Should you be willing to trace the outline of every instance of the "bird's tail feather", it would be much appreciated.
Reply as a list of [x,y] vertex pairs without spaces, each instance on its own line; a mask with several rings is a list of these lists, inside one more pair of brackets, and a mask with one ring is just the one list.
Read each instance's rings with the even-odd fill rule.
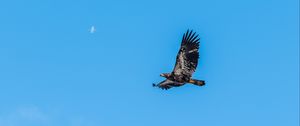
[[205,81],[203,80],[190,79],[189,83],[191,83],[195,85],[202,86],[206,85],[205,84]]

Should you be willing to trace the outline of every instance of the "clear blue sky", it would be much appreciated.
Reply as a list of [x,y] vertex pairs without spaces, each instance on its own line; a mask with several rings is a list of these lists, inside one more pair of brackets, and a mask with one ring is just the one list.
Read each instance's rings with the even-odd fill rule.
[[[153,0],[149,1],[129,0],[125,1],[119,0],[102,1],[96,0],[84,0],[80,1],[68,0],[1,0],[0,5],[0,115],[0,126],[299,126],[299,0],[249,0],[245,1],[235,0],[171,0],[167,1]],[[174,88],[167,91],[152,87],[151,84],[164,80],[158,74],[165,72],[170,72],[173,68],[182,35],[188,28],[193,29],[200,34],[201,41],[199,66],[193,78],[206,80],[207,85],[203,87],[188,85],[178,88]],[[97,31],[92,34],[88,31],[94,25]]]

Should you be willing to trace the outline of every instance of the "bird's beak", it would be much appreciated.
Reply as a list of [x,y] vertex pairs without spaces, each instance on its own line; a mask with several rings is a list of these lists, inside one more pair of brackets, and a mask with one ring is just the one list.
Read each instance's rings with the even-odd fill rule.
[[162,74],[159,75],[162,77],[164,77],[164,75]]

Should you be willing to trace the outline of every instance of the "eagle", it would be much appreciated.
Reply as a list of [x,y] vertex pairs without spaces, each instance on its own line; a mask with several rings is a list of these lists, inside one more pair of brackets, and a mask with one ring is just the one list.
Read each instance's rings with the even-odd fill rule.
[[187,30],[187,32],[183,34],[183,39],[182,37],[181,45],[179,51],[177,55],[175,67],[171,73],[164,73],[160,74],[160,76],[166,78],[165,80],[157,84],[152,83],[153,87],[158,87],[164,90],[167,90],[173,87],[177,87],[182,86],[188,83],[193,84],[199,86],[204,86],[206,81],[202,80],[197,80],[192,78],[192,75],[195,71],[197,67],[198,63],[199,55],[199,51],[198,53],[199,48],[200,38],[198,38],[198,33],[196,36],[196,32],[191,31]]

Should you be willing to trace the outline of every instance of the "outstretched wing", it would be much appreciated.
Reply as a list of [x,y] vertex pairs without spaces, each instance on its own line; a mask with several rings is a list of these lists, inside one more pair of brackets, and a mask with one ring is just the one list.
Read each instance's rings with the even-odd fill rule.
[[159,88],[167,90],[173,87],[181,86],[183,83],[181,83],[173,81],[167,79],[163,81],[158,84],[153,84],[154,87],[159,87]]
[[190,31],[188,30],[183,36],[181,46],[179,51],[177,55],[176,62],[173,72],[174,75],[177,76],[182,76],[185,78],[190,78],[195,71],[198,63],[199,53],[198,51],[199,47],[199,43],[200,37],[199,39],[197,34],[195,37],[196,32]]

